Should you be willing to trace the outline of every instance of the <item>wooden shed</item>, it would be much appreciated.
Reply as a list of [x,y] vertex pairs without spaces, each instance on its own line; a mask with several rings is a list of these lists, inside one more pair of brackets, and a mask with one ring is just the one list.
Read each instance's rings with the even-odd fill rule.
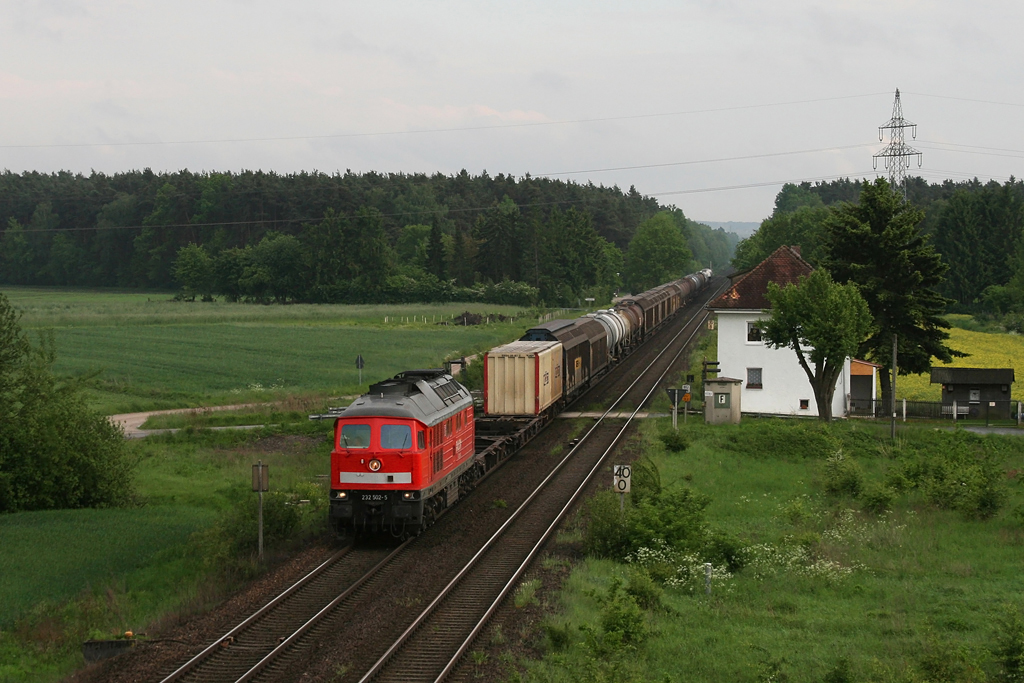
[[952,407],[955,401],[957,408],[957,416],[976,418],[989,416],[993,418],[1008,419],[1011,414],[1011,388],[1014,381],[1014,369],[931,367],[931,383],[942,384],[942,393],[943,413],[952,415]]

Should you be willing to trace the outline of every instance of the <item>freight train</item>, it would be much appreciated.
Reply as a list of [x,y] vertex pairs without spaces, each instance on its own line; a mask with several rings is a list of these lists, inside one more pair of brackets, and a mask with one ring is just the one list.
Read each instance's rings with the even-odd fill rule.
[[345,409],[335,409],[310,419],[334,419],[334,443],[331,453],[329,522],[341,533],[389,533],[399,538],[419,533],[475,485],[476,481],[533,436],[570,401],[651,335],[657,328],[707,285],[712,271],[703,270],[618,302],[614,307],[571,320],[553,320],[529,329],[520,340],[492,349],[485,354],[483,414],[476,417],[472,394],[444,370],[412,370],[375,384]]

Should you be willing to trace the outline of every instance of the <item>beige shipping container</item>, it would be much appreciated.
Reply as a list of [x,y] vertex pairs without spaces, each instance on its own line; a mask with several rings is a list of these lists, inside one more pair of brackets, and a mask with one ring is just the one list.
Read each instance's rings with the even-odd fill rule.
[[563,373],[562,369],[563,351],[561,342],[543,341],[517,341],[489,350],[485,356],[484,381],[484,408],[487,415],[538,415],[562,396]]

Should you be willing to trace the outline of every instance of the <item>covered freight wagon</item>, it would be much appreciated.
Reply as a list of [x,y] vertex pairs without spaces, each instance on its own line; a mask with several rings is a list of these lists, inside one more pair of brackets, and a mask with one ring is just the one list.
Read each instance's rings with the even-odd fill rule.
[[484,412],[489,415],[538,415],[560,399],[563,392],[563,349],[561,343],[548,341],[517,341],[489,350],[484,358]]
[[604,368],[608,363],[607,333],[602,325],[593,319],[566,320],[562,319],[543,323],[527,331],[521,339],[523,341],[557,341],[562,344],[564,356],[564,391],[567,396],[571,396],[588,383],[592,375]]

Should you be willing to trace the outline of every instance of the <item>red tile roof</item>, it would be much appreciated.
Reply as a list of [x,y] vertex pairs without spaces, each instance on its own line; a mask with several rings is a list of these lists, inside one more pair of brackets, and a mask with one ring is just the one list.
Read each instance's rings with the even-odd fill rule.
[[781,286],[797,283],[800,278],[812,273],[813,267],[800,256],[799,247],[784,246],[779,248],[735,283],[728,290],[708,304],[706,308],[713,309],[762,310],[771,308],[766,296],[768,282],[774,282]]

